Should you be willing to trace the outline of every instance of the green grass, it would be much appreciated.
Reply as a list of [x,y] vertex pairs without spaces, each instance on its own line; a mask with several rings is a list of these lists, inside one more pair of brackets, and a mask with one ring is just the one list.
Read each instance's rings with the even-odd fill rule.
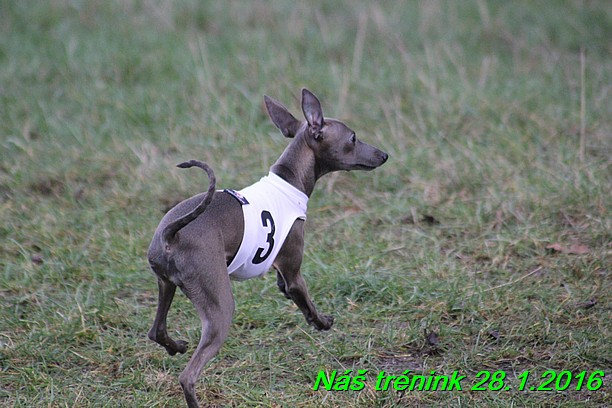
[[[146,264],[146,247],[164,210],[179,200],[205,189],[205,177],[174,168],[176,162],[197,157],[215,167],[219,187],[243,187],[262,176],[287,144],[269,121],[263,108],[263,93],[281,100],[297,114],[299,89],[305,85],[318,95],[327,114],[345,120],[365,140],[390,152],[390,161],[375,172],[334,174],[321,180],[310,202],[303,270],[318,310],[335,315],[335,328],[322,334],[308,327],[296,307],[277,292],[274,276],[233,285],[237,308],[231,334],[218,356],[207,366],[197,387],[200,400],[208,406],[316,407],[321,406],[604,406],[610,404],[611,239],[612,75],[612,10],[607,1],[496,2],[492,1],[371,2],[358,0],[329,2],[89,1],[0,1],[0,406],[123,406],[172,407],[184,404],[177,378],[199,338],[199,322],[190,303],[179,294],[169,317],[171,335],[190,340],[190,353],[173,357],[146,338],[156,307],[156,283]],[[467,377],[462,391],[376,391],[374,378],[382,370],[393,375],[459,372]],[[595,390],[536,391],[517,391],[520,375],[528,370],[537,386],[544,371],[607,371],[602,388]],[[318,372],[348,371],[370,370],[362,391],[312,390]],[[505,371],[510,390],[474,392],[468,389],[480,371]],[[565,252],[546,248],[552,244],[581,245]]]

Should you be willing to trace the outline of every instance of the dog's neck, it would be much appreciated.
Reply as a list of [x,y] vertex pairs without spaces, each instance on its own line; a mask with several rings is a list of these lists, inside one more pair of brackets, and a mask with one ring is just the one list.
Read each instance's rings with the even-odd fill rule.
[[310,197],[314,189],[314,185],[319,178],[327,172],[319,167],[313,150],[309,147],[304,134],[300,133],[286,148],[284,152],[271,168],[271,171]]

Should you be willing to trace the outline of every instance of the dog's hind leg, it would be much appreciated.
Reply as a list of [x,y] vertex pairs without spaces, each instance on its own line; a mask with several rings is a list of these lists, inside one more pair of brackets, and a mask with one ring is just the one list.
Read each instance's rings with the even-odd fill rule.
[[175,355],[177,353],[184,353],[187,349],[187,342],[181,340],[177,341],[173,340],[168,334],[166,324],[167,315],[174,297],[176,289],[176,285],[168,280],[158,275],[158,287],[159,291],[158,298],[158,307],[153,325],[148,334],[149,339],[154,341],[166,348],[167,352],[171,355]]
[[[218,352],[227,337],[233,316],[235,306],[229,276],[223,262],[219,272],[194,271],[184,275],[190,277],[188,282],[184,281],[181,288],[194,305],[201,320],[202,331],[199,343],[192,357],[184,370],[179,377],[179,381],[183,390],[187,403],[190,408],[198,407],[195,389],[195,384],[203,368]],[[210,263],[204,268],[213,268]]]

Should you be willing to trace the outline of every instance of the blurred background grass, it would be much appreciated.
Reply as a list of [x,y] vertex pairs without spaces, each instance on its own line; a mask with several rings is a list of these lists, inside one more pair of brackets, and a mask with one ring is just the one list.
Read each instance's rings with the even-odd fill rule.
[[[183,404],[177,377],[190,355],[171,358],[145,337],[155,311],[156,284],[146,265],[146,247],[160,217],[171,204],[206,188],[202,176],[174,169],[174,163],[195,157],[213,165],[221,187],[242,187],[262,177],[287,143],[268,120],[262,102],[263,93],[279,99],[298,115],[300,87],[308,87],[320,97],[325,114],[345,120],[364,140],[391,153],[389,163],[372,173],[333,174],[322,179],[309,205],[304,272],[318,309],[337,317],[333,331],[319,334],[306,326],[298,310],[278,293],[273,276],[233,286],[238,308],[230,339],[202,376],[198,389],[203,404],[223,406],[354,406],[465,405],[604,406],[609,400],[609,384],[597,391],[531,392],[376,392],[371,381],[363,392],[312,391],[318,370],[359,370],[450,374],[457,370],[471,379],[481,370],[505,370],[512,387],[521,372],[602,370],[610,368],[610,194],[612,47],[612,9],[606,1],[384,1],[291,2],[287,1],[50,1],[0,1],[0,364],[0,404],[6,406],[174,406]],[[179,295],[169,318],[173,335],[197,343],[200,325],[189,302]]]

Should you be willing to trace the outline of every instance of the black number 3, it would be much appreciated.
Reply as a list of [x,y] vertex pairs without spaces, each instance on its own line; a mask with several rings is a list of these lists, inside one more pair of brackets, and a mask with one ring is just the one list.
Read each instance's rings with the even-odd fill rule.
[[259,264],[263,262],[268,258],[272,251],[274,244],[274,240],[275,226],[274,221],[270,212],[266,211],[262,211],[261,216],[262,224],[264,227],[268,227],[271,229],[267,235],[266,242],[268,245],[267,249],[259,247],[252,261],[253,264]]

